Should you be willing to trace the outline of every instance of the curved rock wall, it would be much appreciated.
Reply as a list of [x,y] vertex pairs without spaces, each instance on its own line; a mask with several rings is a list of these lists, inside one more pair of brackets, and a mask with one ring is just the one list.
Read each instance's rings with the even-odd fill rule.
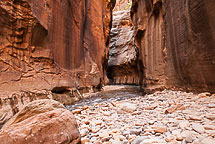
[[[111,25],[112,9],[115,3],[114,0],[65,0],[1,0],[0,3],[0,86],[0,108],[5,111],[0,114],[0,122],[5,119],[4,113],[16,113],[24,103],[34,100],[40,97],[44,91],[51,91],[62,95],[56,96],[54,93],[51,97],[55,97],[55,99],[63,99],[63,92],[72,91],[69,95],[67,94],[65,99],[69,102],[71,98],[74,98],[73,91],[78,89],[78,97],[82,91],[97,88],[104,84],[106,75],[104,69],[107,64],[107,56],[109,44],[109,33]],[[35,97],[27,94],[37,91]],[[16,95],[20,91],[26,94]],[[45,98],[49,97],[47,94]]]
[[1,54],[0,58],[1,66],[0,80],[1,78],[0,89],[4,91],[26,90],[33,89],[50,89],[61,86],[68,87],[87,87],[94,86],[96,87],[103,84],[105,75],[102,66],[107,57],[106,57],[108,49],[109,39],[109,32],[111,24],[111,12],[114,2],[106,1],[81,1],[67,0],[61,1],[59,0],[49,1],[38,0],[40,1],[26,0],[2,0],[0,3],[1,22],[0,35],[0,44]]
[[158,1],[144,0],[142,1],[133,1],[132,3],[133,5],[131,11],[131,15],[134,25],[135,36],[136,44],[139,49],[139,58],[138,62],[140,79],[140,83],[147,91],[151,91],[151,90],[163,88],[166,82],[164,70],[165,66],[164,59],[165,39],[164,41],[165,34],[164,29],[163,12],[161,3]]
[[168,63],[167,71],[169,71],[168,76],[169,78],[168,85],[174,85],[183,87],[191,90],[193,89],[199,91],[215,91],[215,26],[215,1],[209,0],[195,0],[177,1],[166,0],[164,4],[165,4],[166,8],[166,15],[165,17],[166,25],[167,57],[169,58]]
[[136,42],[140,52],[140,58],[139,62],[141,78],[140,84],[148,91],[165,88],[180,88],[185,90],[204,91],[210,91],[214,92],[215,84],[215,48],[214,50],[215,43],[214,39],[215,35],[214,21],[215,15],[215,2],[210,0],[186,0],[182,1],[162,0],[142,0],[144,1],[132,0],[132,9],[131,14],[135,29]]

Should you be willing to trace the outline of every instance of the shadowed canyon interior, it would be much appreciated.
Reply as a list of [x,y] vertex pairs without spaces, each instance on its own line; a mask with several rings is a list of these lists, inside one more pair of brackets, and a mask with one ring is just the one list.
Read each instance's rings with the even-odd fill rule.
[[0,125],[4,123],[21,109],[26,104],[34,100],[41,99],[53,99],[61,102],[64,104],[70,104],[82,98],[82,94],[88,92],[95,92],[101,89],[104,85],[111,84],[127,84],[138,85],[147,93],[165,89],[199,92],[215,92],[215,1],[211,0],[117,0],[6,0],[1,0],[0,5],[0,113]]

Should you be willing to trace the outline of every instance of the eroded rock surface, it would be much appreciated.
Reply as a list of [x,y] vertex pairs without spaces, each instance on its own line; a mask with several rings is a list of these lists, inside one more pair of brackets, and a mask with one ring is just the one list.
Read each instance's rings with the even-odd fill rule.
[[144,1],[133,0],[131,14],[135,29],[136,42],[140,52],[140,59],[139,64],[142,70],[140,70],[141,75],[140,78],[141,85],[148,91],[158,89],[162,89],[163,87],[174,88],[181,88],[185,90],[204,91],[214,91],[215,85],[215,77],[214,73],[215,69],[215,55],[214,42],[215,31],[213,26],[215,22],[214,21],[214,1],[202,0],[203,1],[189,0],[182,1],[160,0],[142,0]]
[[[114,0],[108,1],[104,0],[100,1],[94,0],[87,1],[71,0],[40,0],[36,1],[32,0],[1,0],[0,3],[0,86],[0,108],[10,110],[5,114],[12,113],[16,113],[22,106],[28,102],[42,97],[49,98],[50,94],[40,95],[29,95],[29,93],[34,93],[34,90],[39,91],[38,93],[48,93],[53,92],[53,98],[57,100],[63,100],[67,99],[71,102],[76,95],[80,96],[80,93],[96,89],[103,85],[106,77],[104,69],[107,64],[107,57],[109,41],[109,34],[111,23],[111,12],[115,2]],[[1,119],[5,119],[5,115],[1,115]],[[69,95],[62,95],[69,91]]]
[[138,54],[138,50],[134,42],[134,34],[133,27],[130,16],[130,12],[129,10],[125,10],[123,11],[114,11],[113,13],[113,17],[112,28],[110,34],[111,37],[109,55],[107,74],[110,81],[111,82],[115,84],[139,84],[138,69],[137,64]]
[[82,2],[68,0],[62,1],[48,1],[16,0],[3,0],[0,4],[1,20],[1,27],[0,31],[1,35],[0,39],[1,57],[1,91],[8,91],[36,89],[51,89],[55,87],[92,87],[92,86],[96,87],[103,84],[103,77],[106,77],[103,73],[103,66],[106,56],[108,50],[109,34],[111,18],[111,12],[114,2],[106,1],[80,1]]
[[44,99],[42,100],[37,100],[32,102],[27,105],[4,125],[0,131],[0,139],[2,144],[11,144],[15,143],[19,144],[28,143],[70,143],[75,144],[80,142],[80,136],[75,118],[71,112],[65,109],[65,108],[62,104],[58,102],[53,100]]

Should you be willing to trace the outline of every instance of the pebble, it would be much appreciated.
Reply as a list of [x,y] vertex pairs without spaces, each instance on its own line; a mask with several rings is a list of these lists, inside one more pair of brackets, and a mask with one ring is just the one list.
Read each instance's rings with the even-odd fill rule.
[[90,139],[88,138],[81,138],[81,144],[86,144],[90,142]]
[[198,143],[202,144],[215,144],[215,139],[209,138],[205,138]]
[[136,104],[131,104],[133,103],[124,102],[126,103],[121,103],[119,106],[120,109],[129,113],[130,113],[134,112],[137,108]]
[[179,133],[176,137],[176,140],[181,141],[184,139]]
[[143,141],[147,139],[149,139],[149,137],[147,136],[138,136],[138,138],[137,136],[131,144],[139,144]]
[[208,104],[208,107],[211,108],[215,108],[215,104]]
[[80,131],[80,135],[83,137],[87,135],[89,131],[87,129],[83,129]]
[[176,138],[173,136],[169,136],[165,138],[166,143],[167,142],[170,142],[174,140]]
[[81,136],[81,144],[150,144],[155,143],[164,144],[168,143],[175,144],[181,143],[182,144],[190,143],[195,144],[215,144],[214,137],[215,139],[215,124],[214,102],[215,98],[206,93],[197,95],[196,94],[177,91],[166,90],[153,94],[149,94],[144,96],[138,96],[121,100],[114,99],[112,100],[90,105],[85,105],[72,111],[76,118],[78,123]]
[[154,131],[157,133],[163,133],[167,132],[167,127],[154,127]]
[[204,126],[198,123],[193,123],[192,126],[193,130],[201,134],[205,132],[205,130]]
[[215,121],[215,114],[207,114],[205,117],[208,119],[213,121],[214,119]]
[[190,125],[189,121],[183,121],[179,123],[179,127],[182,129],[185,129],[189,127]]
[[203,119],[199,116],[191,115],[189,116],[190,120],[199,121],[201,121]]
[[193,136],[190,134],[188,134],[185,139],[186,142],[188,143],[192,143],[193,139]]

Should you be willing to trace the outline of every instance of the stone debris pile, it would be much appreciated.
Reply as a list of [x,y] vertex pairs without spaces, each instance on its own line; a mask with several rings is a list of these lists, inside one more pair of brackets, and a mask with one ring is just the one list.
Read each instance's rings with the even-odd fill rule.
[[85,106],[77,108],[73,112],[78,122],[80,131],[82,138],[81,137],[82,144],[134,144],[153,144],[155,143],[164,144],[168,143],[173,144],[184,144],[188,143],[197,144],[215,144],[215,95],[205,93],[197,94],[175,91],[163,90],[165,91],[143,96],[139,96],[118,101],[114,100],[110,102],[106,101],[100,103],[96,103],[92,106]]

